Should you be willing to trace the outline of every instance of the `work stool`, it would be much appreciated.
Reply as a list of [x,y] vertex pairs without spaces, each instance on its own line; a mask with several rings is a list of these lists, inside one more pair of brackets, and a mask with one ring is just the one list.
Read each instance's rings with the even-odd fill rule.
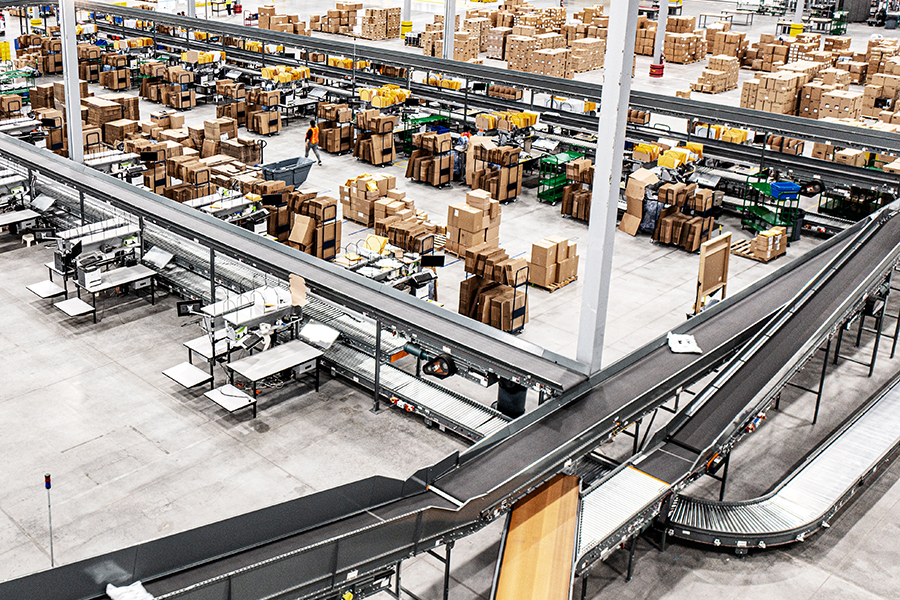
[[32,233],[27,233],[22,236],[22,242],[28,244],[26,245],[30,248],[32,244],[35,240],[35,235]]

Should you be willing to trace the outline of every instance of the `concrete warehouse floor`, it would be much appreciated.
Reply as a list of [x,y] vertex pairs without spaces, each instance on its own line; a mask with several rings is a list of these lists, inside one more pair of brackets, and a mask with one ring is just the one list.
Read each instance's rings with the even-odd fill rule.
[[[142,299],[107,300],[100,324],[66,318],[24,288],[46,276],[42,265],[51,255],[42,247],[25,248],[10,236],[0,235],[0,372],[7,375],[0,397],[0,447],[8,458],[0,467],[0,580],[49,567],[43,472],[52,472],[56,559],[65,563],[218,520],[374,474],[403,478],[467,444],[458,438],[423,427],[419,419],[393,409],[371,416],[369,395],[338,380],[326,380],[318,394],[305,382],[265,392],[258,419],[227,415],[197,392],[185,392],[160,373],[185,359],[181,343],[200,334],[175,317],[173,297],[151,306]],[[675,543],[662,555],[643,540],[638,546],[635,581],[624,583],[625,552],[594,568],[588,597],[661,598],[730,598],[757,592],[773,598],[893,598],[900,576],[893,566],[900,510],[900,468],[895,465],[832,528],[801,545],[754,554],[738,562],[731,554]],[[692,304],[698,257],[617,232],[604,361],[607,365],[681,322]],[[764,491],[898,367],[884,352],[890,341],[884,341],[876,376],[869,380],[860,366],[843,362],[830,377],[819,425],[811,426],[812,402],[809,395],[790,390],[764,427],[734,453],[727,499],[751,498]],[[500,244],[512,255],[528,254],[531,242],[553,233],[579,241],[583,274],[587,227],[538,202],[529,188],[517,202],[503,207]],[[580,281],[552,294],[533,288],[529,292],[531,320],[521,337],[566,355],[574,356],[580,300]],[[452,599],[488,598],[502,525],[497,523],[459,542],[454,550]],[[457,184],[443,191],[403,180],[403,161],[387,168],[421,208],[443,223],[448,204],[463,201],[465,188]],[[789,249],[788,256],[768,265],[733,257],[729,290],[732,294],[818,244],[815,238],[806,238]],[[343,181],[368,169],[350,157],[324,156],[324,167],[313,167],[308,184],[332,195]],[[439,597],[441,566],[425,555],[404,564],[404,585],[425,598]],[[296,123],[268,141],[266,162],[297,155],[306,126]],[[439,300],[455,311],[457,285],[464,275],[461,263],[450,261],[440,272]],[[670,94],[700,73],[702,63],[687,67],[679,83],[672,64],[660,84]],[[280,12],[322,13],[332,2],[279,4]],[[494,391],[450,379],[454,387],[488,404]],[[415,24],[420,29],[440,7],[416,2]],[[716,10],[722,3],[687,1],[685,15]],[[215,116],[214,107],[198,107],[186,113],[189,124]],[[345,244],[367,233],[359,224],[344,223]],[[618,457],[630,447],[630,439],[621,439],[603,450]],[[714,481],[699,481],[697,494],[714,494]],[[640,58],[635,86],[650,85]],[[142,117],[161,108],[142,101]],[[749,238],[725,218],[724,229]],[[753,30],[773,31],[761,17]],[[815,379],[815,360],[801,377]]]

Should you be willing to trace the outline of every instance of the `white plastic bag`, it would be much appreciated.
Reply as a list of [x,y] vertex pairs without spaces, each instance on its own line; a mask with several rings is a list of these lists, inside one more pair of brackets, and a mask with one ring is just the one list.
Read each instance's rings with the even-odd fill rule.
[[122,587],[117,587],[109,583],[106,588],[106,594],[113,600],[153,600],[153,596],[146,591],[139,580],[128,586]]
[[702,350],[697,343],[693,335],[681,335],[670,332],[667,335],[667,340],[671,351],[675,353],[693,353],[702,354]]

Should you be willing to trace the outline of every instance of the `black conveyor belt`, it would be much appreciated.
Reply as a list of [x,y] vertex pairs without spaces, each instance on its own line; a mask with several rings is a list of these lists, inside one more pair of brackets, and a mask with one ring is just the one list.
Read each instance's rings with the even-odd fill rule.
[[[780,326],[776,335],[766,338],[745,363],[722,382],[714,381],[709,386],[716,391],[684,422],[673,422],[673,431],[668,432],[668,442],[639,465],[643,472],[673,484],[691,471],[693,466],[684,457],[693,453],[695,461],[730,428],[734,426],[735,419],[766,384],[775,379],[788,363],[794,359],[841,307],[862,299],[867,292],[857,289],[873,276],[873,270],[889,256],[896,260],[898,240],[900,240],[900,218],[893,216],[855,250],[849,260],[827,278],[822,287],[804,301]],[[851,294],[859,294],[858,298],[847,297]]]
[[[257,532],[255,524],[271,522],[265,511],[284,511],[287,503],[113,553],[1,584],[0,598],[49,597],[70,600],[102,597],[102,581],[91,582],[96,572],[118,572],[117,585],[141,578],[155,595],[184,590],[171,597],[188,598],[214,597],[215,586],[228,585],[232,599],[257,598],[269,593],[280,599],[289,580],[295,598],[309,590],[330,589],[363,573],[370,573],[437,544],[448,534],[459,535],[485,524],[485,511],[559,469],[565,459],[590,449],[617,427],[617,420],[702,374],[710,365],[719,363],[759,329],[768,318],[860,233],[861,225],[826,243],[817,251],[790,264],[765,280],[684,324],[678,331],[692,332],[707,351],[704,355],[674,355],[664,346],[663,337],[601,373],[589,383],[512,423],[506,430],[480,442],[462,456],[451,456],[405,482],[387,480],[371,491],[372,501],[334,507],[335,500],[355,495],[344,486],[298,499],[298,510],[305,513],[322,504],[329,508],[316,526],[313,519],[288,519],[280,529],[281,535]],[[419,491],[424,481],[437,488],[432,492]],[[212,533],[225,527],[230,533],[225,539]]]

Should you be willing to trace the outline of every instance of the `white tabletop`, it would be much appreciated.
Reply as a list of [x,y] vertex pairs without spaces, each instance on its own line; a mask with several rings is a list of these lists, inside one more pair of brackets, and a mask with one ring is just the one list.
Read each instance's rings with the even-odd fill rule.
[[4,227],[10,225],[38,218],[41,214],[29,209],[18,211],[14,211],[0,214],[0,227]]
[[204,359],[209,360],[210,358],[222,356],[228,352],[228,340],[223,338],[217,339],[215,345],[215,353],[213,357],[212,352],[212,347],[208,334],[194,339],[184,342],[184,346]]
[[163,371],[163,375],[171,379],[184,387],[189,388],[211,381],[212,377],[209,372],[202,370],[187,362],[184,362]]
[[249,406],[254,403],[254,399],[238,388],[230,384],[227,384],[216,389],[205,392],[205,396],[228,411],[233,412],[242,408]]
[[108,271],[102,273],[101,281],[98,285],[84,288],[89,292],[96,293],[145,279],[154,276],[157,272],[144,265],[139,264],[131,267],[122,267]]
[[26,286],[27,289],[38,296],[43,299],[50,298],[55,296],[64,294],[65,292],[64,288],[49,280],[45,280],[40,282]]
[[69,299],[55,303],[54,306],[69,316],[72,317],[80,316],[94,312],[93,306],[78,298],[71,298]]
[[321,356],[324,352],[299,340],[295,340],[276,346],[270,349],[227,364],[228,368],[241,375],[251,381],[258,381],[265,378],[315,359]]

